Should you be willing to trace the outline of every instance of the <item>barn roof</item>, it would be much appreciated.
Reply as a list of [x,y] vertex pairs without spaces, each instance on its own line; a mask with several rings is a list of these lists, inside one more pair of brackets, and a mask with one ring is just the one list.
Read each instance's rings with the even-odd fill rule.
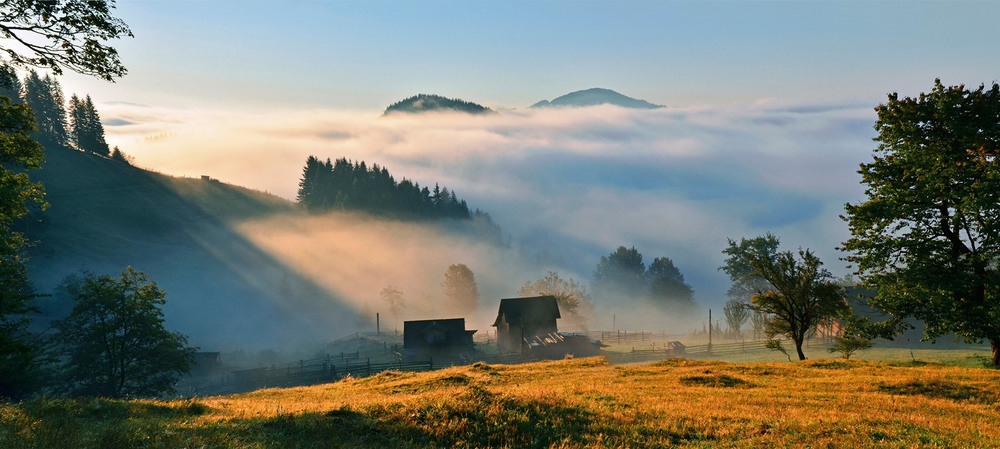
[[524,322],[528,322],[547,321],[561,318],[557,299],[553,296],[543,296],[501,299],[500,305],[497,318],[493,326],[499,325],[502,320],[509,324],[518,324]]

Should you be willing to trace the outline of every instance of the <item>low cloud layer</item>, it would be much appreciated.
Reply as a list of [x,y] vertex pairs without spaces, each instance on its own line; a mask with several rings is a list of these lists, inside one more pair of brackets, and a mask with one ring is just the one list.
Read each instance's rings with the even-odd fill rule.
[[[875,105],[835,104],[802,105],[762,102],[743,106],[630,110],[607,106],[576,109],[515,110],[488,117],[441,114],[379,118],[379,111],[298,110],[257,112],[159,109],[129,104],[101,105],[110,142],[136,158],[137,165],[179,176],[205,175],[293,199],[306,157],[347,158],[385,166],[399,180],[404,177],[428,186],[436,182],[455,190],[473,206],[489,212],[502,227],[525,266],[556,270],[586,282],[599,259],[621,245],[637,247],[648,261],[661,256],[671,257],[695,289],[697,301],[714,308],[722,304],[729,281],[718,270],[726,240],[772,232],[781,237],[784,248],[812,247],[834,273],[847,273],[834,248],[847,237],[846,227],[838,218],[844,203],[864,198],[856,167],[871,157]],[[331,288],[351,289],[346,273],[310,273]],[[473,268],[477,274],[494,271],[525,276],[497,265],[520,263],[477,256],[484,266]],[[330,228],[316,234],[325,239],[351,239]],[[436,262],[435,273],[459,259],[457,254]],[[261,237],[261,247],[280,253],[281,245]],[[290,238],[313,224],[293,224]],[[491,294],[502,294],[500,286],[490,286]],[[475,246],[458,251],[480,252]],[[361,291],[346,296],[362,297]]]

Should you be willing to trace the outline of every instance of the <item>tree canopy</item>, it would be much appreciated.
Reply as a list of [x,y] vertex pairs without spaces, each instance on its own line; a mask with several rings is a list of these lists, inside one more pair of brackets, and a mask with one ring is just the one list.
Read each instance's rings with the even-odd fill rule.
[[634,246],[630,248],[621,246],[607,256],[602,256],[593,273],[594,282],[593,287],[596,294],[603,296],[612,296],[630,298],[648,299],[661,306],[675,306],[690,307],[694,305],[693,290],[684,280],[683,274],[677,269],[672,260],[666,257],[655,258],[647,269],[642,255]]
[[109,146],[105,140],[105,132],[98,113],[89,94],[82,99],[73,94],[69,103],[70,126],[72,138],[78,149],[104,156],[109,156],[111,152]]
[[[767,283],[759,283],[747,307],[766,313],[765,333],[769,339],[781,334],[794,342],[799,360],[806,360],[802,348],[805,338],[815,331],[817,325],[838,315],[848,305],[842,289],[834,280],[832,274],[822,268],[822,262],[809,250],[798,250],[798,258],[790,251],[772,253],[768,251],[770,240],[778,241],[773,235],[736,242],[730,239],[728,248],[722,252],[729,256],[723,269],[736,282],[747,284],[744,279],[749,276],[759,277]],[[728,267],[750,267],[752,271],[733,270]]]
[[872,161],[861,165],[860,172],[868,199],[857,204],[847,204],[845,217],[852,237],[842,245],[866,287],[876,293],[867,302],[890,317],[881,324],[882,336],[891,337],[891,332],[910,327],[904,320],[912,316],[925,324],[925,338],[934,339],[952,332],[967,342],[990,341],[994,365],[1000,366],[1000,159],[1000,85],[969,90],[963,85],[946,87],[937,79],[932,91],[913,98],[890,94],[887,102],[876,107],[877,147]]
[[469,267],[464,264],[451,264],[444,273],[444,278],[442,285],[445,301],[444,307],[450,312],[459,315],[465,315],[473,313],[477,310],[479,304],[480,296],[473,272]]
[[181,375],[188,372],[193,362],[194,348],[187,347],[187,336],[166,330],[161,308],[165,302],[165,293],[145,274],[127,266],[118,276],[86,274],[82,276],[71,276],[63,284],[64,291],[75,304],[68,317],[56,323],[58,333],[55,338],[64,357],[65,384],[72,394],[120,398],[127,396],[150,397],[173,391],[173,386]]
[[114,0],[5,0],[0,5],[0,35],[5,41],[0,44],[0,50],[13,65],[25,67],[32,66],[51,70],[56,75],[62,74],[64,67],[82,74],[94,76],[109,81],[125,75],[127,70],[120,61],[117,50],[106,43],[111,40],[134,36],[124,22],[111,14],[116,4]]
[[458,198],[455,192],[435,185],[434,191],[405,179],[398,183],[385,167],[374,164],[369,168],[364,161],[352,162],[343,157],[332,162],[328,159],[324,162],[311,155],[307,160],[300,180],[297,201],[310,211],[343,210],[359,210],[377,214],[413,218],[446,218],[469,219],[473,217],[465,201]]
[[592,307],[592,301],[584,286],[579,284],[571,278],[567,279],[561,278],[558,273],[549,270],[544,277],[532,282],[526,282],[519,290],[518,295],[523,296],[554,296],[557,300],[560,310],[572,317],[582,326],[586,326],[589,314]]
[[29,212],[30,204],[45,207],[44,192],[40,183],[33,183],[25,171],[39,168],[44,160],[43,147],[33,139],[34,122],[30,108],[22,104],[13,104],[10,98],[0,96],[0,397],[17,397],[26,394],[36,386],[37,348],[36,339],[27,337],[28,313],[32,311],[28,304],[33,295],[22,250],[26,243],[24,236],[13,230],[14,223]]
[[37,129],[37,136],[44,144],[66,145],[70,143],[65,106],[65,98],[58,80],[48,74],[41,78],[36,71],[30,70],[24,81],[24,101],[30,106],[35,118]]

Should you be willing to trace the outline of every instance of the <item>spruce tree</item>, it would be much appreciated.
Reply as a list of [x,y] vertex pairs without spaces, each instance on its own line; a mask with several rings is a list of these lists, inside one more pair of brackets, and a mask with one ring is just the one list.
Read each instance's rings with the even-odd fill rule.
[[69,143],[64,105],[65,101],[61,88],[57,80],[48,75],[42,78],[32,69],[26,77],[24,84],[24,100],[31,108],[34,113],[37,129],[37,136],[45,143],[63,145]]
[[21,104],[21,84],[13,68],[6,64],[0,64],[0,95],[11,99],[11,104]]

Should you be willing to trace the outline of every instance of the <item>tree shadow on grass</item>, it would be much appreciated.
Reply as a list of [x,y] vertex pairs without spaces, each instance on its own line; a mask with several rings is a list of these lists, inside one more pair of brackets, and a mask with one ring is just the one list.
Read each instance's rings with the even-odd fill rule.
[[472,387],[459,395],[437,404],[420,404],[415,406],[403,404],[377,405],[358,410],[347,408],[334,409],[325,413],[310,413],[280,416],[263,420],[258,423],[245,423],[252,439],[267,446],[309,447],[322,441],[335,442],[339,445],[370,447],[412,446],[427,447],[502,447],[545,448],[560,444],[583,445],[588,434],[597,434],[594,413],[581,407],[568,404],[558,398],[518,399],[512,396],[492,393],[477,387]]
[[927,397],[949,399],[957,401],[965,401],[989,404],[995,403],[998,398],[996,393],[976,386],[963,384],[949,380],[937,379],[925,381],[918,379],[894,384],[884,383],[877,385],[878,390],[886,393],[900,395],[918,395]]

